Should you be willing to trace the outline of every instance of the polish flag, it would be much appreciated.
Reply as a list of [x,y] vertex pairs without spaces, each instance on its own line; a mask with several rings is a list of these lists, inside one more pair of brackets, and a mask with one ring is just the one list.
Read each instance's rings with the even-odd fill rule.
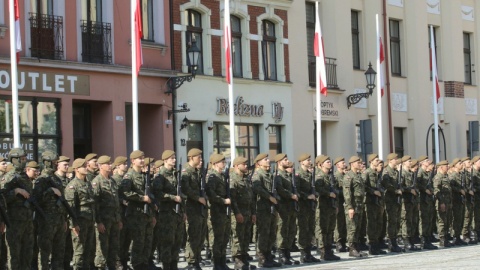
[[432,77],[434,80],[435,89],[436,97],[437,104],[440,98],[440,88],[438,80],[437,68],[436,61],[435,40],[434,39],[433,30],[431,30],[431,39],[430,46],[431,44],[430,51],[430,69],[432,72]]
[[17,64],[19,63],[20,59],[20,53],[22,50],[21,36],[20,29],[20,14],[19,9],[18,0],[14,0],[15,23],[14,32],[15,30],[16,44],[16,58]]
[[314,49],[314,53],[317,58],[317,66],[316,68],[319,79],[317,82],[319,81],[319,85],[317,85],[317,89],[319,88],[320,93],[327,96],[327,84],[326,77],[325,58],[323,41],[323,37],[321,31],[319,14],[318,9],[318,5],[316,5],[316,21],[315,26]]
[[231,84],[232,78],[232,70],[231,49],[231,34],[230,17],[229,0],[225,0],[224,13],[224,38],[225,60],[225,72],[226,80],[228,84]]
[[140,0],[136,0],[136,4],[135,15],[134,20],[135,20],[134,24],[135,30],[135,34],[136,50],[136,68],[137,76],[138,76],[140,69],[140,68],[143,63],[142,47],[141,42],[142,37],[143,39],[142,26],[141,13],[140,4]]

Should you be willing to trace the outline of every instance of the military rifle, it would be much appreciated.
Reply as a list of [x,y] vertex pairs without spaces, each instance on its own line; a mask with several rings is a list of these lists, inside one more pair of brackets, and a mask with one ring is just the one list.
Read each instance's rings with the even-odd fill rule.
[[[223,174],[225,183],[226,195],[226,199],[230,199],[231,195],[230,190],[230,168],[231,164],[230,161],[224,170]],[[226,214],[229,218],[231,214],[231,205],[227,205]]]
[[[295,168],[293,166],[292,171],[292,190],[293,194],[297,195],[298,198],[297,188],[296,179],[295,171]],[[296,200],[294,200],[294,208],[296,212],[299,212],[299,208],[298,201]]]
[[[315,196],[316,197],[315,181],[315,177],[316,169],[314,164],[310,181],[311,191],[310,189],[310,194]],[[311,201],[311,207],[312,211],[316,212],[316,198],[312,200]]]
[[[270,192],[272,197],[273,197],[278,200],[278,195],[276,187],[277,180],[278,174],[278,169],[276,165],[274,172],[275,170],[274,176],[272,181],[271,190]],[[275,215],[275,212],[276,204],[273,204],[272,202],[271,209],[271,214],[274,215]]]
[[146,177],[145,184],[145,195],[149,197],[151,201],[151,203],[145,203],[143,212],[146,214],[148,213],[148,209],[149,207],[152,208],[153,211],[156,211],[155,206],[159,207],[158,206],[158,203],[154,195],[152,194],[151,189],[151,173],[150,175],[151,167],[151,163],[150,161],[147,167]]
[[[402,176],[403,164],[401,164],[399,170],[398,176],[397,179],[397,189],[403,192],[402,183]],[[402,196],[403,195],[399,194],[397,196],[397,202],[398,204],[402,204]]]
[[[201,177],[200,182],[200,197],[204,197],[206,201],[206,191],[205,193],[206,186],[207,167],[202,167]],[[201,213],[202,217],[205,217],[205,211],[207,207],[203,204],[201,204]]]
[[[54,194],[57,198],[57,205],[62,205],[65,209],[69,215],[74,220],[78,219],[77,218],[76,213],[73,211],[63,195],[61,195],[59,196],[54,193]],[[62,188],[54,181],[52,177],[47,177],[45,178],[44,178],[50,186],[50,187],[58,189],[60,191]]]
[[[45,219],[47,217],[46,216],[43,210],[38,203],[38,202],[35,197],[31,194],[30,195],[28,199],[26,199],[23,197],[22,197],[25,201],[25,205],[28,207],[30,205],[34,207],[35,211],[35,213],[38,213],[41,217]],[[27,190],[27,189],[24,184],[19,181],[17,177],[17,175],[16,174],[13,180],[12,179],[13,186],[16,186],[21,189]]]
[[[332,165],[332,167],[329,171],[330,192],[330,193],[334,193],[337,197],[339,192],[336,188],[336,180],[334,174],[334,168]],[[337,208],[337,198],[330,197],[331,207],[333,208]]]
[[[434,174],[435,176],[436,170],[434,166],[434,170],[433,168],[429,175],[429,178],[427,182],[426,189],[430,190],[432,189],[432,185]],[[428,199],[429,198],[433,198],[433,194],[432,196],[431,194],[432,197],[431,197],[427,194],[426,193],[424,201],[426,202]]]
[[[182,194],[181,189],[181,185],[182,167],[182,160],[180,157],[180,162],[179,162],[177,174],[178,174],[177,179],[177,186],[176,195],[180,197],[181,197]],[[180,213],[180,209],[181,199],[179,203],[178,201],[175,208],[175,213],[178,214]]]
[[[417,197],[419,193],[419,192],[417,188],[417,180],[419,168],[417,168],[417,169],[413,175],[413,177],[412,186],[408,188],[413,189],[416,191]],[[416,196],[412,196],[414,195],[412,193],[411,199],[411,203],[415,203],[416,200],[415,199]]]

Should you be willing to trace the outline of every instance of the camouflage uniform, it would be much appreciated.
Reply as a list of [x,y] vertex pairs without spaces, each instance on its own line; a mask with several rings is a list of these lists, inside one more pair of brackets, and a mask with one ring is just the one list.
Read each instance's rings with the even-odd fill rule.
[[65,191],[65,197],[71,207],[76,213],[77,219],[75,220],[70,216],[70,228],[77,226],[80,228],[79,234],[77,237],[72,231],[72,241],[74,254],[73,255],[73,264],[75,269],[87,269],[92,265],[94,260],[93,255],[93,250],[95,250],[95,204],[93,190],[90,182],[85,179],[81,180],[75,177],[68,185]]
[[[434,194],[437,199],[436,205],[438,217],[437,225],[438,233],[441,242],[440,244],[446,245],[448,241],[446,237],[449,232],[451,220],[450,219],[450,213],[452,210],[451,206],[452,198],[452,191],[449,178],[447,174],[443,174],[439,172],[435,175],[433,180],[434,184]],[[445,211],[443,212],[440,211],[440,207],[441,203],[445,205]]]
[[452,190],[452,209],[455,209],[455,211],[452,211],[453,218],[452,222],[454,233],[455,238],[456,236],[456,243],[461,244],[465,244],[460,238],[462,234],[463,224],[465,217],[465,196],[461,194],[461,190],[464,190],[462,183],[465,185],[464,181],[461,179],[464,177],[464,173],[454,172],[450,174],[450,183]]
[[473,212],[473,219],[474,223],[473,226],[475,233],[476,231],[477,238],[477,242],[480,237],[480,170],[478,170],[474,168],[473,171],[472,179],[473,183],[474,199]]
[[118,191],[119,195],[118,197],[120,209],[120,217],[122,222],[124,226],[122,228],[119,233],[119,245],[118,256],[120,260],[123,265],[128,261],[129,257],[129,250],[131,241],[131,237],[128,233],[127,222],[125,215],[127,206],[124,203],[123,194],[121,189],[122,185],[123,176],[122,176],[117,173],[115,173],[112,177],[118,187]]
[[186,206],[186,212],[188,221],[187,226],[188,237],[185,254],[185,258],[188,263],[198,265],[201,260],[201,252],[203,245],[204,236],[201,232],[206,231],[207,223],[207,207],[202,205],[199,201],[201,188],[201,174],[200,170],[193,167],[188,163],[186,163],[182,172],[182,193],[187,197]]
[[[161,236],[160,234],[161,255],[160,257],[163,265],[163,269],[175,269],[178,263],[179,257],[179,251],[181,247],[184,233],[183,227],[184,225],[184,198],[182,198],[182,202],[178,204],[174,201],[177,191],[178,182],[173,169],[167,169],[166,167],[162,167],[158,175],[154,180],[152,190],[155,196],[160,202],[159,214],[161,226],[160,228]],[[177,204],[178,206],[178,213],[176,213]]]
[[337,246],[337,250],[340,250],[342,246],[346,248],[346,240],[347,234],[346,225],[345,212],[344,205],[345,201],[343,193],[343,179],[345,174],[337,170],[335,173],[335,177],[337,180],[337,189],[339,193],[337,197],[338,203],[338,212],[336,216],[336,225],[334,235],[334,240]]
[[[364,208],[365,196],[365,185],[362,178],[360,173],[356,173],[350,170],[345,176],[343,182],[343,192],[345,199],[345,212],[347,228],[347,241],[350,249],[355,249],[360,237],[360,227],[362,220],[362,213]],[[350,209],[354,209],[355,214],[351,220],[348,213]]]
[[[422,169],[424,168],[419,168],[417,180],[417,186],[420,193],[420,212],[419,231],[422,238],[423,249],[428,249],[432,248],[430,237],[432,234],[432,216],[436,216],[435,209],[435,204],[433,194],[433,180],[429,182],[431,172],[429,173]],[[426,194],[426,190],[430,191],[431,195]]]
[[[384,207],[384,197],[382,193],[382,189],[381,185],[382,184],[378,185],[378,174],[375,170],[370,167],[365,170],[362,174],[362,177],[365,183],[367,195],[366,198],[366,206],[367,228],[367,233],[368,239],[370,246],[370,251],[372,255],[377,255],[373,253],[380,253],[379,249],[378,242],[381,237],[381,233],[383,225]],[[373,193],[378,190],[381,194],[381,196],[378,196]]]
[[[251,237],[252,215],[256,215],[255,202],[254,194],[252,189],[252,185],[249,181],[246,174],[242,176],[233,171],[230,175],[231,206],[233,211],[231,222],[233,235],[232,244],[232,257],[238,258],[247,264],[248,250]],[[237,223],[235,216],[239,214],[243,215],[244,223]]]
[[[6,242],[5,232],[0,235],[0,270],[5,270],[7,269],[8,257],[8,252]],[[4,188],[5,180],[4,175],[6,174],[2,171],[0,171],[0,188],[2,189]],[[0,197],[0,202],[4,207],[6,210],[6,202],[3,193]]]
[[402,236],[405,242],[405,249],[416,250],[416,248],[413,244],[412,237],[414,236],[415,230],[413,226],[413,222],[414,212],[417,207],[417,198],[411,192],[412,189],[417,189],[413,182],[415,176],[413,172],[405,170],[403,170],[402,175],[402,185],[403,193],[402,195],[403,199],[401,216],[402,218]]
[[[299,246],[303,257],[303,253],[310,258],[310,250],[312,246],[312,239],[315,233],[315,224],[316,202],[315,200],[311,200],[307,198],[312,192],[311,177],[312,177],[310,172],[299,168],[297,172],[299,174],[296,176],[297,184],[297,191],[299,195],[299,201],[298,203],[300,211],[297,215],[298,233],[297,237]],[[304,260],[305,258],[300,258]]]
[[465,180],[466,190],[465,188],[466,197],[465,212],[464,217],[465,215],[463,226],[462,234],[464,238],[465,239],[469,241],[470,241],[472,224],[473,218],[473,214],[475,203],[475,196],[470,195],[469,192],[474,190],[471,189],[472,185],[471,186],[473,170],[467,170],[465,171],[466,177],[466,182]]
[[385,191],[385,207],[387,219],[387,236],[390,240],[391,250],[393,246],[393,248],[398,249],[396,238],[398,234],[399,220],[401,216],[401,206],[398,202],[399,195],[395,193],[398,187],[397,182],[397,171],[389,165],[384,169],[382,180],[382,185]]
[[101,223],[105,226],[105,230],[102,234],[96,229],[96,247],[95,266],[103,268],[107,265],[110,270],[115,268],[119,247],[119,228],[121,220],[120,213],[120,208],[118,190],[118,186],[115,180],[103,177],[100,173],[91,182],[93,189],[96,209],[95,214],[95,221],[97,225]]
[[18,167],[10,171],[5,176],[5,181],[4,188],[8,192],[4,194],[7,205],[7,214],[11,223],[11,227],[6,230],[6,237],[8,249],[8,261],[9,269],[30,269],[33,252],[33,243],[34,239],[33,230],[33,207],[20,195],[16,195],[14,189],[20,187],[15,183],[18,181],[23,184],[29,194],[32,194],[33,186],[32,182],[25,173]]
[[321,169],[317,168],[315,177],[316,181],[315,183],[316,191],[319,195],[317,212],[316,237],[318,240],[319,245],[318,246],[321,250],[321,258],[326,260],[337,259],[333,257],[332,245],[334,230],[335,230],[338,201],[330,197],[331,189],[331,185],[335,185],[335,183],[331,183],[332,179],[330,178],[330,174],[326,173]]
[[[63,262],[64,260],[64,266],[65,270],[70,268],[70,264],[73,259],[73,246],[71,230],[67,228],[67,231],[65,232],[64,257]],[[56,177],[61,181],[63,186],[63,190],[65,191],[70,180],[66,176],[62,176],[56,173],[55,172],[55,177]]]
[[60,200],[53,191],[52,188],[57,188],[63,195],[65,192],[62,181],[51,169],[45,171],[35,182],[33,193],[39,204],[45,213],[46,219],[41,218],[37,219],[38,225],[38,236],[37,241],[40,253],[38,264],[39,269],[45,270],[50,269],[50,254],[51,256],[51,265],[52,269],[62,269],[64,265],[65,242],[64,240],[66,236],[65,229],[67,221],[67,212],[65,208],[59,200]]
[[291,175],[285,170],[279,170],[277,176],[275,180],[277,184],[277,192],[280,198],[278,208],[279,217],[277,225],[277,246],[280,250],[280,256],[284,256],[287,260],[291,260],[290,253],[290,249],[294,243],[295,239],[296,231],[296,220],[297,212],[295,211],[294,202],[291,197],[294,195],[292,185],[291,179]]
[[153,231],[153,222],[154,214],[150,207],[146,207],[147,211],[144,214],[144,209],[146,204],[143,200],[145,193],[145,175],[132,169],[131,168],[123,177],[120,196],[128,201],[126,212],[126,225],[128,232],[126,233],[132,236],[131,259],[132,266],[137,267],[148,264],[148,260],[151,250]]

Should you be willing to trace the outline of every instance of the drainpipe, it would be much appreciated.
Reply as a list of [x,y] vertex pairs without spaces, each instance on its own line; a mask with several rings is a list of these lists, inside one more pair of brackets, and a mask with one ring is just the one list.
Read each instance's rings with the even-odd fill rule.
[[[388,104],[387,108],[388,114],[388,128],[389,144],[390,152],[392,153],[394,152],[393,137],[392,117],[391,100],[390,84],[389,67],[388,47],[386,42],[385,43],[384,49],[385,51],[385,64],[386,72],[385,76],[386,80],[387,104]],[[383,10],[384,40],[386,41],[388,33],[387,34],[387,30],[388,24],[387,23],[386,0],[382,0]]]

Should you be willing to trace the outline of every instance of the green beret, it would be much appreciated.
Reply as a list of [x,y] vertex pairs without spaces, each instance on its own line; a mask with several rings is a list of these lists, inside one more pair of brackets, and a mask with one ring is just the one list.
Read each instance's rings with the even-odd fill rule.
[[387,159],[388,161],[398,158],[398,155],[395,153],[391,153],[387,155]]
[[175,152],[171,150],[165,150],[162,154],[162,160],[164,160],[168,159],[174,155],[175,155]]
[[464,162],[470,160],[470,158],[469,157],[465,157],[461,159],[461,162]]
[[115,158],[115,160],[113,164],[114,166],[118,166],[126,163],[127,161],[127,157],[123,156],[119,156]]
[[440,161],[440,162],[436,164],[436,168],[437,167],[445,165],[448,165],[449,164],[447,160],[442,160],[444,161]]
[[477,162],[480,158],[480,156],[474,156],[471,161],[473,163]]
[[162,160],[157,160],[154,164],[155,168],[157,168],[161,167],[164,163],[164,161]]
[[73,169],[74,171],[73,167],[68,167],[67,172],[68,173],[73,173]]
[[326,160],[331,159],[327,156],[323,155],[318,155],[320,156],[317,156],[315,160],[315,164],[321,163],[319,164],[322,165]]
[[98,164],[106,164],[111,162],[111,158],[109,156],[103,155],[104,156],[100,156],[97,161]]
[[283,153],[280,153],[276,155],[274,159],[275,162],[278,162],[282,160],[287,157],[287,155]]
[[144,157],[144,152],[140,150],[136,150],[132,152],[131,151],[130,158],[130,159],[134,159],[141,158],[143,155]]
[[411,156],[407,155],[405,156],[403,156],[401,160],[403,162],[410,160],[411,160]]
[[85,164],[85,159],[82,159],[78,158],[76,159],[75,159],[71,167],[74,169],[76,169],[84,166]]
[[372,162],[375,158],[378,158],[378,154],[371,154],[369,155],[368,156],[368,162]]
[[264,158],[268,157],[268,154],[264,153],[259,153],[261,154],[258,154],[254,160],[254,163],[260,162],[259,161],[264,159]]
[[461,161],[459,158],[455,158],[450,164],[452,166],[454,166]]
[[0,157],[0,162],[2,162],[6,160],[4,157]]
[[210,162],[211,164],[215,164],[223,160],[225,160],[225,156],[221,154],[220,154],[215,153],[210,156]]
[[97,158],[97,154],[95,153],[91,153],[89,154],[85,157],[85,161],[87,162],[93,159],[96,159]]
[[298,158],[298,161],[301,162],[305,160],[310,158],[311,156],[311,155],[307,153],[305,153],[301,154]]
[[352,156],[351,158],[350,156],[349,163],[353,163],[359,161],[361,161],[360,157],[356,156]]
[[69,162],[70,160],[70,158],[65,156],[60,156],[58,160],[58,163],[63,162]]
[[197,156],[202,154],[202,151],[200,149],[196,148],[192,148],[191,151],[190,149],[187,155],[188,157],[192,157]]
[[27,163],[26,166],[27,168],[31,168],[38,169],[39,167],[38,163],[34,161],[31,161]]
[[413,167],[417,165],[418,163],[419,162],[415,159],[412,159],[411,162],[411,167]]
[[150,165],[149,164],[154,162],[155,160],[154,158],[148,157],[146,159],[145,157],[144,164],[146,166]]
[[425,155],[422,155],[417,158],[418,163],[419,163],[429,158]]
[[337,157],[336,159],[335,157],[334,164],[335,165],[339,162],[344,161],[344,157]]
[[236,157],[233,162],[233,166],[234,166],[246,163],[248,160],[247,158],[243,157]]

